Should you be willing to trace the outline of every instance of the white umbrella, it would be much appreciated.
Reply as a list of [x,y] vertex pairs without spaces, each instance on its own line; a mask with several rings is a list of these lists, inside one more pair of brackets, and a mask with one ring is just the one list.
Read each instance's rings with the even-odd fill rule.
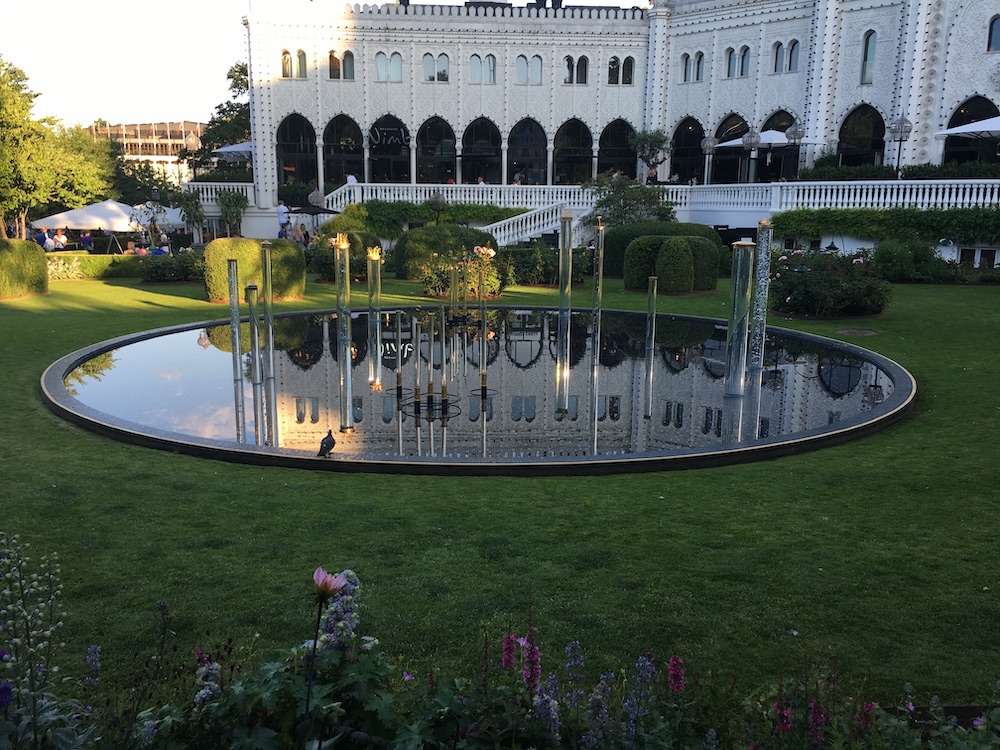
[[214,154],[220,156],[227,162],[241,162],[252,161],[253,157],[253,153],[252,142],[246,142],[219,147],[211,152]]
[[[775,130],[766,130],[759,133],[760,140],[757,148],[777,147],[791,145],[784,132]],[[716,148],[743,148],[744,145],[741,137],[718,144]]]
[[132,232],[131,219],[133,208],[126,204],[111,200],[107,200],[81,208],[67,211],[33,220],[32,224],[37,227],[42,226],[57,228],[67,228],[77,230],[106,230],[114,232]]
[[1000,115],[989,119],[978,121],[936,132],[934,135],[938,138],[945,138],[951,136],[964,137],[978,139],[991,139],[1000,138]]

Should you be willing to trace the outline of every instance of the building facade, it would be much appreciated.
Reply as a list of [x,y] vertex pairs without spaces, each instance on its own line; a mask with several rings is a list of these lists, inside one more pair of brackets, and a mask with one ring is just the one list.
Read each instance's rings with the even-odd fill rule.
[[[847,164],[937,163],[976,155],[970,140],[934,138],[936,131],[1000,113],[1000,0],[657,0],[653,8],[515,7],[505,4],[351,6],[325,0],[296,0],[278,9],[262,8],[244,19],[248,37],[256,202],[261,209],[276,205],[278,185],[299,182],[336,186],[353,173],[359,181],[400,183],[577,184],[606,169],[636,176],[643,167],[627,144],[630,133],[661,128],[672,137],[671,159],[660,168],[660,180],[735,182],[790,180],[797,168],[827,150]],[[709,136],[721,144],[751,132],[785,131],[796,122],[804,128],[802,144],[764,148],[752,156],[742,148],[718,147],[707,165],[702,142]],[[910,124],[903,141],[892,124]]]
[[130,160],[147,162],[168,180],[180,184],[190,179],[192,175],[186,162],[177,158],[181,150],[190,147],[189,138],[194,137],[199,139],[206,124],[188,121],[163,123],[144,123],[91,125],[90,130],[93,137],[116,141],[122,145],[124,157]]

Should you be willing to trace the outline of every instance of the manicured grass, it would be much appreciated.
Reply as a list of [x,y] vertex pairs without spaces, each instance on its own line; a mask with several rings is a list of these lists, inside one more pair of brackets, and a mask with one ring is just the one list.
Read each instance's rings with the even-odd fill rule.
[[[703,672],[714,667],[752,687],[823,664],[883,702],[894,703],[908,680],[924,698],[938,692],[947,703],[987,701],[1000,672],[998,551],[1000,396],[1000,288],[897,286],[887,314],[862,321],[770,321],[844,339],[875,349],[911,369],[919,384],[915,414],[886,432],[847,445],[764,463],[696,471],[574,479],[442,478],[343,474],[236,466],[125,445],[81,430],[52,416],[38,397],[38,377],[48,364],[71,350],[115,335],[169,324],[227,317],[227,308],[206,303],[199,285],[144,286],[130,281],[54,281],[49,295],[0,303],[0,343],[7,378],[0,399],[5,428],[0,433],[0,528],[33,544],[33,554],[60,553],[65,584],[67,664],[74,673],[89,642],[103,645],[105,669],[124,676],[148,650],[158,596],[170,605],[175,642],[184,650],[230,637],[258,649],[298,642],[309,637],[311,573],[316,566],[356,569],[364,587],[363,628],[415,673],[434,665],[475,675],[484,632],[497,642],[508,623],[523,633],[529,606],[540,633],[544,669],[561,663],[565,643],[580,639],[592,671],[623,668],[645,652],[682,655],[688,668]],[[728,290],[659,300],[660,311],[726,317]],[[505,305],[553,304],[554,289],[514,288],[503,295]],[[646,295],[623,293],[620,280],[608,279],[605,307],[643,309]],[[333,308],[333,286],[308,284],[306,300],[279,309]],[[385,282],[384,305],[419,300],[416,284]],[[877,336],[837,336],[838,328],[872,328]],[[579,304],[590,306],[590,287],[574,291]]]

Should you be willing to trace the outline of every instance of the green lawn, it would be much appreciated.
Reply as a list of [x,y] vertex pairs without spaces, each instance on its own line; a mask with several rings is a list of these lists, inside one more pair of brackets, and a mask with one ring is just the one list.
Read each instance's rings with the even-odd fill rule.
[[[622,668],[644,652],[682,655],[688,668],[702,673],[714,667],[752,687],[822,664],[885,703],[894,703],[909,680],[923,699],[936,692],[948,703],[988,700],[1000,672],[998,538],[995,524],[1000,512],[1000,287],[896,286],[890,311],[877,319],[823,322],[770,321],[852,341],[899,361],[918,379],[918,403],[912,417],[885,432],[844,446],[764,463],[695,471],[571,479],[444,478],[341,474],[231,465],[125,445],[81,430],[51,415],[38,396],[38,379],[45,366],[70,350],[123,333],[177,323],[227,317],[226,307],[207,304],[198,285],[146,286],[130,281],[61,281],[45,296],[0,303],[0,348],[8,376],[0,398],[0,528],[32,544],[34,556],[56,551],[61,556],[67,616],[65,664],[78,673],[87,644],[102,644],[106,671],[124,676],[149,649],[157,597],[170,604],[175,643],[184,651],[232,636],[244,648],[290,645],[311,635],[311,573],[316,566],[356,569],[364,587],[363,627],[415,674],[433,665],[475,673],[484,633],[497,641],[508,623],[523,632],[529,605],[540,633],[544,669],[561,665],[565,643],[580,639],[592,671]],[[719,294],[659,299],[660,311],[726,317],[728,291],[721,284]],[[334,287],[309,284],[305,301],[278,310],[334,307]],[[555,291],[515,288],[504,294],[504,304],[553,304]],[[605,307],[643,309],[645,294],[625,294],[612,278]],[[415,299],[416,285],[387,281],[383,306]],[[873,337],[836,336],[843,327],[876,329]],[[575,293],[589,307],[590,288]]]

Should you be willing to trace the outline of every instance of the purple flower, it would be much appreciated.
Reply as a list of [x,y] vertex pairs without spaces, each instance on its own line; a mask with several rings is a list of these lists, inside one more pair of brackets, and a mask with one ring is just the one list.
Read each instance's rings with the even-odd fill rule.
[[973,727],[979,728],[985,725],[986,721],[984,717],[979,717],[973,720]]
[[6,708],[13,701],[13,686],[10,682],[6,681],[0,682],[0,708]]
[[907,711],[911,712],[915,712],[915,707],[912,701],[907,701],[906,705]]
[[540,651],[536,645],[537,628],[533,626],[529,628],[527,637],[518,641],[522,643],[523,675],[523,681],[528,690],[529,695],[533,695],[539,687],[541,672]]
[[[101,646],[94,644],[88,647],[85,656],[85,660],[87,664],[93,672],[99,672],[101,668]],[[84,683],[90,685],[96,684],[99,678],[95,676],[89,676],[84,679]]]
[[875,704],[872,702],[867,702],[863,704],[860,720],[860,726],[862,730],[867,732],[871,727],[874,721],[874,714]]
[[0,648],[0,663],[8,661],[10,657],[9,651],[5,649]]
[[814,699],[810,704],[809,713],[809,736],[812,743],[817,745],[822,744],[824,737],[825,715],[825,707],[818,699]]
[[685,675],[682,658],[675,656],[670,656],[668,663],[668,683],[671,690],[674,694],[680,694],[686,685]]
[[412,675],[405,671],[403,673],[403,679],[408,682],[413,680],[414,678]]
[[791,730],[792,721],[791,718],[791,707],[785,705],[780,701],[775,701],[773,705],[776,717],[776,729],[779,733],[788,734]]
[[516,665],[516,652],[517,640],[512,632],[509,629],[504,635],[502,641],[502,651],[501,664],[503,668],[508,671],[513,670]]
[[569,707],[575,711],[582,704],[585,694],[582,685],[585,680],[584,665],[584,660],[579,641],[572,641],[566,648],[567,657],[566,670],[568,683],[577,687],[569,691],[566,696]]

